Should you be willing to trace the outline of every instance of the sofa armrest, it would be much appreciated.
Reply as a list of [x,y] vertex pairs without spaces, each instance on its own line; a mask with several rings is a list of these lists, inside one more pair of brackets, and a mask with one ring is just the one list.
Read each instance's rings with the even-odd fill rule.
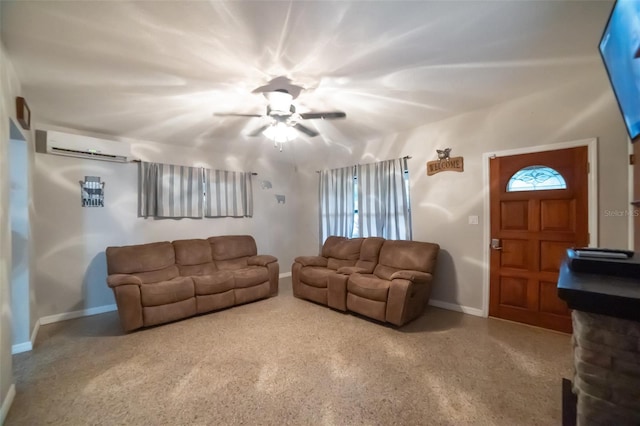
[[271,263],[276,262],[277,262],[277,258],[271,255],[255,255],[257,256],[252,256],[248,258],[248,265],[253,266],[265,266]]
[[348,267],[342,267],[338,268],[336,272],[339,274],[348,275],[350,275],[354,273],[366,273],[368,272],[366,268],[357,267],[355,266],[350,267],[346,266]]
[[391,275],[391,280],[398,279],[403,279],[408,280],[415,283],[428,283],[433,279],[431,274],[419,271],[407,270],[401,270],[396,272]]
[[[391,281],[388,293],[385,317],[386,321],[397,326],[401,326],[423,314],[431,292],[431,284],[432,278],[431,274],[418,271],[398,271],[396,278]],[[407,278],[400,278],[400,276],[408,277],[412,275],[420,280],[414,281]]]
[[141,289],[140,285],[132,284],[124,284],[112,288],[114,293],[118,309],[118,313],[123,330],[127,332],[140,328],[144,326],[142,302],[141,301]]
[[301,256],[295,258],[295,262],[299,263],[303,266],[317,266],[326,267],[328,263],[328,259],[324,257],[320,256]]
[[107,283],[110,288],[114,288],[118,286],[125,285],[141,285],[142,283],[141,279],[133,275],[127,274],[112,274],[107,277]]

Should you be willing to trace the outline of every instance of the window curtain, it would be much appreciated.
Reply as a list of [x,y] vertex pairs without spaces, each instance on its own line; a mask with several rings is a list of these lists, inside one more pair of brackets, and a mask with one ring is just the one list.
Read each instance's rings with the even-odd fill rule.
[[204,169],[205,189],[205,217],[253,217],[253,199],[252,176],[252,172],[238,172],[219,170]]
[[404,174],[406,167],[406,160],[402,158],[357,166],[358,192],[358,224],[360,237],[376,236],[388,239],[403,239],[408,240],[412,239],[408,194],[408,189]]
[[320,215],[320,245],[324,242],[328,236],[335,235],[340,236],[351,237],[353,231],[354,217],[354,166],[349,167],[320,171],[319,195]]
[[203,195],[202,168],[155,163],[141,162],[140,168],[139,191],[139,215],[143,217],[188,218],[201,218],[203,211]]
[[157,181],[158,163],[141,162],[138,169],[139,173],[138,186],[138,216],[147,218],[155,216],[157,211],[156,197],[157,189]]

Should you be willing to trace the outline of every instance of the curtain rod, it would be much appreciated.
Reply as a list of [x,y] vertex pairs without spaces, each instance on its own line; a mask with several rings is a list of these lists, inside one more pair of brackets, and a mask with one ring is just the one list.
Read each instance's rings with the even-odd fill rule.
[[[400,158],[405,160],[408,159],[412,159],[412,157],[408,155],[406,156]],[[316,173],[321,173],[321,171],[320,170],[316,170]]]
[[[132,162],[139,163],[143,162],[141,161],[143,160],[135,159],[133,160],[132,161]],[[256,176],[259,174],[255,172],[251,172],[251,175]]]

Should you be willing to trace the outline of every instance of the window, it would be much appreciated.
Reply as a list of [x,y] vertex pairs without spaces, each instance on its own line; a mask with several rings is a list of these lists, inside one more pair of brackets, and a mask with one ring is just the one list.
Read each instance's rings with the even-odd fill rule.
[[358,204],[358,185],[357,176],[354,176],[354,218],[352,234],[349,238],[359,238],[359,227]]
[[253,195],[251,178],[252,172],[236,172],[157,163],[141,162],[139,169],[139,208],[138,215],[142,217],[189,218],[216,217],[251,217],[253,213]]
[[[360,237],[359,227],[358,194],[358,180],[357,176],[354,176],[354,189],[353,193],[354,203],[354,220],[352,233],[350,237],[352,238],[356,238]],[[409,181],[409,172],[406,168],[403,173],[403,178],[405,182],[405,194],[406,202],[408,207],[409,215],[410,217],[411,206],[410,208]]]
[[506,192],[529,191],[550,190],[567,189],[566,181],[561,174],[551,167],[539,165],[525,167],[519,170],[508,180]]
[[375,236],[391,239],[412,239],[409,203],[409,177],[406,158],[398,159],[328,170],[320,171],[319,188],[319,217],[320,221],[319,234],[321,244],[329,236],[333,235],[351,238]]

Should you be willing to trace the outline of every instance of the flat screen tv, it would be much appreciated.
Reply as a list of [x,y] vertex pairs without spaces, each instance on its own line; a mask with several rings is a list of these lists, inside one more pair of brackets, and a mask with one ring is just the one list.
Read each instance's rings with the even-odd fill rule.
[[617,0],[614,5],[600,42],[599,49],[626,126],[627,131],[632,142],[640,140],[640,0]]

